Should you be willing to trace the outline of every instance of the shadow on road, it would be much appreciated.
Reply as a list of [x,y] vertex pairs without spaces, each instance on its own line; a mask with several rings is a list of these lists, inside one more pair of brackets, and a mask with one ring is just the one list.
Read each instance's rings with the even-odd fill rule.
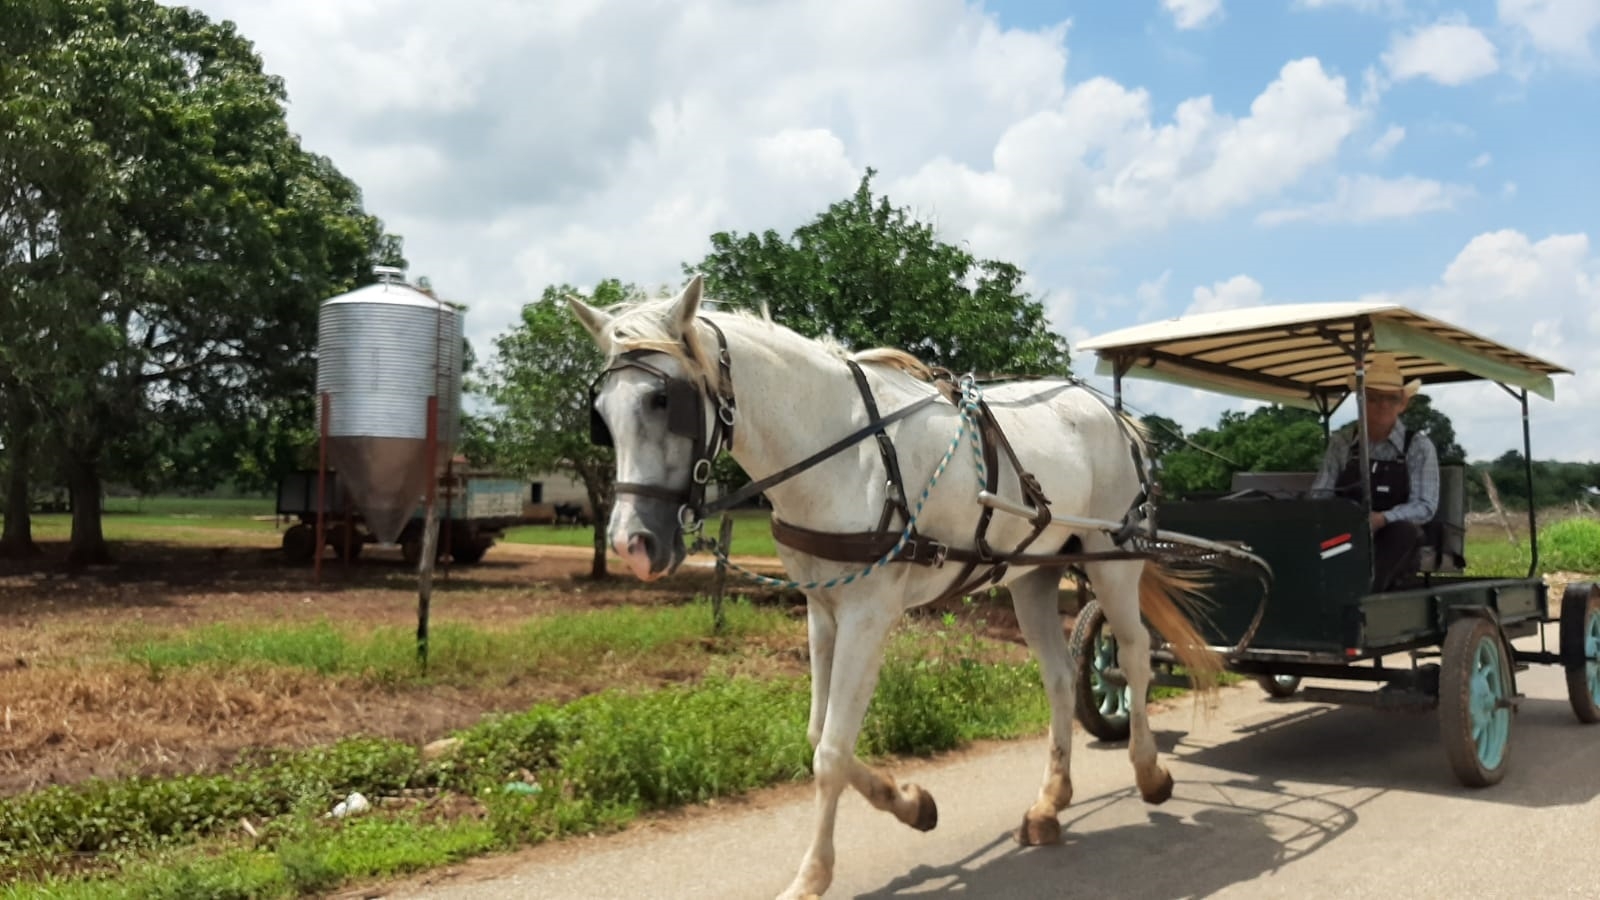
[[1284,782],[1416,792],[1534,808],[1585,804],[1600,794],[1600,727],[1580,725],[1565,700],[1531,697],[1524,700],[1512,723],[1509,770],[1501,784],[1481,789],[1466,788],[1457,781],[1447,763],[1436,712],[1397,713],[1350,706],[1326,706],[1289,702],[1287,711],[1202,747],[1181,740],[1172,752],[1185,763],[1238,773],[1267,788]]
[[[1357,824],[1357,812],[1330,796],[1291,791],[1282,787],[1224,780],[1181,783],[1172,799],[1160,807],[1146,807],[1131,788],[1105,794],[1075,805],[1064,814],[1062,843],[1050,847],[1020,848],[1009,834],[1000,835],[964,859],[947,866],[921,866],[860,898],[933,897],[1108,897],[1174,900],[1208,896],[1236,883],[1248,881],[1312,854]],[[1118,821],[1141,813],[1144,821]]]

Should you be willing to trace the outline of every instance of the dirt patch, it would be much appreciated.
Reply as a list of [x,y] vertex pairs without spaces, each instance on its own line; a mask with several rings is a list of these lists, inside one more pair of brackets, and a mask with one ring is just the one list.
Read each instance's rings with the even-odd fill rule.
[[[276,549],[118,543],[118,565],[69,574],[58,563],[64,548],[47,545],[45,557],[0,573],[0,795],[90,778],[206,771],[229,765],[246,749],[322,745],[353,735],[378,736],[423,744],[496,712],[522,710],[542,701],[570,699],[620,684],[647,686],[694,680],[713,667],[800,674],[809,670],[804,634],[741,645],[736,658],[714,640],[656,663],[613,664],[601,659],[583,672],[552,679],[527,677],[496,684],[375,684],[356,675],[327,677],[305,670],[264,666],[159,669],[131,662],[113,651],[120,639],[171,636],[205,625],[328,621],[345,628],[416,627],[417,578],[395,552],[370,551],[353,564],[327,559],[318,584],[310,566],[288,564]],[[700,557],[671,577],[647,585],[623,574],[598,582],[588,578],[591,550],[540,546],[496,545],[481,564],[438,573],[429,622],[513,628],[537,616],[572,610],[679,604],[712,592],[715,572]],[[916,618],[949,616],[993,639],[1021,645],[1016,619],[1001,595],[998,602],[950,603],[917,611]],[[804,616],[799,593],[761,587],[731,575],[726,590]],[[757,571],[782,574],[774,560],[740,560]]]

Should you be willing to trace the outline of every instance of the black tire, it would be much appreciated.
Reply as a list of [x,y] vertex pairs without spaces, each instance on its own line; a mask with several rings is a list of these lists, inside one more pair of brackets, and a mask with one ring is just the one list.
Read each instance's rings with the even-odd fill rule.
[[1075,717],[1088,732],[1104,741],[1115,742],[1128,739],[1131,731],[1130,707],[1131,697],[1126,685],[1107,681],[1102,675],[1104,669],[1117,667],[1119,658],[1116,640],[1097,601],[1091,600],[1084,604],[1075,621],[1070,643],[1073,657],[1076,662]]
[[282,549],[289,560],[296,562],[304,562],[312,560],[316,552],[316,536],[313,527],[302,522],[287,528],[282,537]]
[[1570,584],[1565,590],[1561,601],[1559,635],[1570,703],[1578,720],[1586,725],[1600,723],[1600,586],[1589,582]]
[[1301,677],[1293,675],[1260,675],[1257,680],[1265,692],[1273,698],[1284,699],[1291,697],[1299,690],[1301,683]]
[[452,541],[451,560],[464,565],[471,565],[480,562],[493,543],[492,539],[486,538],[479,538],[466,540],[455,537]]
[[[325,536],[328,548],[332,551],[334,558],[342,560],[345,556],[345,527],[341,524],[329,527]],[[362,552],[363,544],[362,535],[358,530],[352,527],[350,531],[349,553],[351,561],[359,558]]]
[[1508,769],[1513,708],[1508,704],[1512,694],[1508,649],[1495,623],[1486,617],[1467,615],[1450,624],[1443,644],[1439,688],[1439,716],[1442,742],[1450,766],[1460,783],[1470,787],[1486,787],[1500,782]]

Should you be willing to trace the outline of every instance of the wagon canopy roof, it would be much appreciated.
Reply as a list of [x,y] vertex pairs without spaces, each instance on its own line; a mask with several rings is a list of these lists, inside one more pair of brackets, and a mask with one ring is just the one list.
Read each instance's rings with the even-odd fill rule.
[[1354,372],[1354,360],[1346,348],[1353,347],[1358,326],[1365,336],[1367,349],[1394,353],[1406,378],[1432,384],[1483,379],[1520,387],[1553,401],[1552,374],[1570,374],[1570,370],[1398,305],[1372,302],[1340,302],[1267,306],[1198,314],[1130,327],[1082,341],[1077,349],[1098,353],[1097,373],[1112,375],[1119,360],[1127,367],[1126,376],[1145,378],[1310,409],[1330,407],[1348,393],[1347,380]]

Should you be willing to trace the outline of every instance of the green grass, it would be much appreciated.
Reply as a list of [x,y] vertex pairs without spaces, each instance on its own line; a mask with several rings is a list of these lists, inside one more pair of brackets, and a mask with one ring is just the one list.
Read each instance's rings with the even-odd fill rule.
[[109,515],[133,515],[159,518],[220,519],[273,515],[276,504],[272,497],[246,498],[220,498],[165,496],[144,497],[107,497],[103,510]]
[[[323,675],[358,676],[378,683],[425,682],[475,684],[530,674],[580,673],[604,656],[617,664],[633,661],[670,660],[675,652],[702,652],[699,642],[711,634],[712,614],[709,600],[702,598],[686,604],[667,607],[621,607],[540,617],[515,628],[495,629],[441,622],[430,628],[428,672],[425,676],[417,670],[415,632],[408,628],[341,628],[327,621],[304,624],[241,625],[221,623],[199,628],[177,637],[157,639],[123,638],[116,650],[122,657],[148,667],[154,677],[167,669],[198,666],[237,667],[261,664],[302,668]],[[756,636],[800,631],[804,624],[772,608],[756,606],[737,596],[725,602],[726,640],[739,641]]]
[[[154,541],[184,544],[210,544],[228,540],[240,533],[256,536],[274,536],[282,529],[275,520],[256,518],[273,515],[275,503],[272,499],[249,499],[166,497],[107,497],[102,518],[102,530],[109,541]],[[32,521],[35,538],[43,540],[67,540],[71,530],[71,514],[34,514]]]
[[[775,545],[770,530],[770,513],[766,510],[738,510],[732,514],[734,526],[730,553],[739,556],[772,557],[776,555]],[[508,529],[505,538],[506,542],[532,545],[593,547],[593,528],[587,526],[570,526],[534,525]],[[718,537],[721,521],[720,516],[705,523],[704,534],[708,537]]]
[[[1538,572],[1572,571],[1586,573],[1600,573],[1600,520],[1573,518],[1542,526],[1538,534]],[[1519,536],[1516,545],[1502,539],[1486,538],[1468,541],[1465,548],[1469,575],[1487,577],[1526,577],[1532,551],[1524,537]]]
[[[644,813],[809,777],[812,752],[804,737],[809,695],[806,677],[767,679],[712,677],[695,683],[642,692],[615,690],[489,719],[458,734],[461,746],[447,759],[424,763],[412,745],[379,739],[351,739],[329,748],[256,756],[226,773],[165,779],[130,779],[51,788],[0,800],[0,878],[18,878],[0,897],[275,897],[327,892],[354,879],[437,866],[468,855],[618,827]],[[968,740],[1042,733],[1049,716],[1035,665],[986,661],[989,649],[973,637],[904,634],[890,647],[878,693],[868,710],[859,750],[864,756],[925,755],[953,748]],[[378,810],[353,820],[325,820],[319,814],[353,789],[375,800],[407,789],[440,792],[433,815]],[[262,834],[256,845],[245,845],[237,823],[250,819]],[[503,788],[518,777],[534,779],[540,790],[518,794]],[[467,812],[467,797],[478,802],[482,817]]]

